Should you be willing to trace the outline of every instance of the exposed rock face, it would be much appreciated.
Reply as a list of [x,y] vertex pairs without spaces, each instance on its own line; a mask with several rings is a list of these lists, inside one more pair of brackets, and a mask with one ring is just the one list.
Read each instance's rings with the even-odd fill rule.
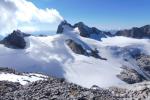
[[86,52],[88,51],[86,50],[82,47],[83,46],[70,39],[69,39],[67,40],[66,41],[67,44],[74,53],[83,55],[87,56],[91,56],[102,60],[108,60],[104,58],[103,58],[100,56],[99,55],[97,50],[92,50],[92,48],[90,52]]
[[123,81],[129,84],[138,83],[143,81],[146,80],[143,76],[139,74],[136,70],[132,69],[129,68],[124,66],[123,69],[123,71],[118,75],[116,76],[119,78]]
[[1,43],[10,48],[20,49],[24,49],[26,46],[26,42],[24,38],[24,37],[29,36],[31,35],[23,33],[19,30],[15,30],[17,31],[13,31],[13,33],[12,33],[6,37],[1,41]]
[[139,28],[135,27],[131,29],[127,30],[123,30],[116,32],[116,35],[119,36],[123,36],[135,38],[141,39],[142,38],[150,38],[150,25],[146,25],[144,26]]
[[79,54],[86,55],[87,54],[86,50],[84,50],[82,46],[74,41],[70,39],[68,40],[66,40],[66,42],[67,44],[74,53]]
[[97,40],[99,40],[100,42],[101,38],[106,38],[108,36],[112,36],[110,32],[108,32],[102,31],[94,27],[89,27],[82,22],[77,23],[74,25],[69,24],[67,21],[62,21],[58,27],[57,32],[58,33],[63,33],[64,27],[62,27],[66,25],[72,28],[78,28],[81,36],[94,39]]
[[139,55],[141,56],[137,57],[137,59],[136,59],[139,67],[147,74],[150,79],[150,56],[148,55]]
[[80,33],[80,35],[84,37],[91,38],[98,40],[101,40],[101,38],[105,38],[108,36],[106,35],[111,36],[111,33],[109,32],[102,31],[94,27],[91,27],[91,28],[86,25],[82,22],[78,22],[80,23],[76,23],[74,26],[75,29],[77,27],[79,29]]

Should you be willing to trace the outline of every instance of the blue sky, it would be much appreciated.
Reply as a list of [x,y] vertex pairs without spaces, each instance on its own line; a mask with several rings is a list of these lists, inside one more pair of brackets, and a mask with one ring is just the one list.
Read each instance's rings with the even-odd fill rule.
[[48,33],[53,32],[54,34],[57,29],[59,23],[64,19],[68,21],[69,23],[74,24],[81,21],[88,25],[89,26],[96,27],[102,30],[112,30],[125,29],[133,27],[138,27],[150,24],[150,0],[0,0],[0,35],[5,35],[13,31],[14,30],[18,29],[24,32],[31,33],[35,33],[39,32],[44,33]]
[[58,10],[59,12],[63,17],[65,19],[72,24],[80,21],[86,22],[85,23],[90,26],[95,26],[99,28],[106,29],[112,29],[129,28],[135,26],[140,26],[145,25],[150,23],[150,0],[29,0],[31,1],[38,7],[43,9],[48,8],[53,8]]

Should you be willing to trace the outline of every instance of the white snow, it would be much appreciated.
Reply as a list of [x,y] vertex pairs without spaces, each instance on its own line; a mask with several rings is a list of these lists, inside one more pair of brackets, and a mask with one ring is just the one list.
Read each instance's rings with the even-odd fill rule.
[[0,80],[3,81],[19,82],[20,84],[24,85],[30,82],[38,81],[39,80],[43,80],[47,78],[47,76],[43,76],[45,75],[31,73],[29,74],[18,75],[10,73],[0,73]]
[[[63,77],[70,82],[72,82],[88,88],[89,88],[93,85],[97,85],[101,87],[106,87],[127,84],[122,81],[115,76],[120,73],[122,65],[124,61],[122,59],[114,57],[107,48],[107,46],[114,46],[123,47],[131,45],[135,45],[140,46],[142,47],[144,51],[150,54],[150,44],[149,46],[150,40],[146,39],[134,39],[123,37],[119,37],[121,36],[115,37],[103,38],[101,42],[99,41],[94,40],[86,38],[80,37],[78,33],[78,30],[72,30],[70,27],[69,31],[67,30],[64,31],[64,34],[59,34],[51,36],[43,37],[37,37],[31,36],[25,39],[28,43],[28,47],[26,49],[22,50],[11,49],[3,46],[4,45],[0,45],[0,66],[5,66],[9,67],[14,68],[19,71],[26,72],[39,72],[50,75],[58,77]],[[80,44],[87,50],[93,49],[97,48],[100,52],[98,53],[103,57],[108,59],[106,60],[102,60],[91,57],[75,54],[65,43],[66,39],[72,39]],[[9,78],[9,75],[3,75],[6,79]]]

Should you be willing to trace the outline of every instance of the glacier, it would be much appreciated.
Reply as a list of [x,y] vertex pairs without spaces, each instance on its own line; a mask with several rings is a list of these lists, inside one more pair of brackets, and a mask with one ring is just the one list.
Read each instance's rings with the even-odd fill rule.
[[[94,40],[89,38],[81,37],[79,34],[79,30],[66,26],[64,26],[64,30],[63,34],[58,34],[50,36],[43,36],[45,37],[37,36],[33,36],[25,37],[25,39],[27,43],[27,45],[25,49],[16,49],[8,48],[3,45],[0,45],[0,66],[7,67],[9,67],[18,70],[16,71],[24,72],[41,73],[47,75],[54,76],[60,78],[65,78],[67,81],[78,84],[84,87],[90,88],[91,86],[96,85],[100,87],[104,87],[117,86],[126,84],[128,84],[118,78],[117,76],[122,70],[121,66],[122,67],[123,65],[127,65],[131,67],[142,74],[138,68],[138,66],[132,66],[133,62],[132,58],[128,57],[127,58],[130,62],[128,62],[124,61],[123,57],[118,57],[118,58],[111,52],[115,52],[113,51],[114,50],[107,47],[120,47],[122,48],[128,46],[136,46],[142,50],[144,52],[150,55],[150,44],[149,46],[150,40],[148,39],[140,39],[142,40],[119,36],[103,38],[101,41]],[[93,57],[76,54],[70,49],[66,43],[66,39],[71,39],[75,41],[81,45],[87,50],[94,49],[96,48],[99,52],[99,53],[102,57],[107,58],[107,60],[103,60],[97,59]]]

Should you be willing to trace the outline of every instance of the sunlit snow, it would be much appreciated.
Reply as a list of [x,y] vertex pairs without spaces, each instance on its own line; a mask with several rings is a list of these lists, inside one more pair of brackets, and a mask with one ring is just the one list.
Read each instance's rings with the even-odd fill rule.
[[[126,83],[117,78],[116,75],[120,73],[121,69],[123,63],[126,64],[122,59],[118,59],[113,56],[110,52],[110,49],[107,49],[108,46],[113,46],[124,47],[130,45],[136,45],[144,47],[144,51],[150,54],[150,44],[149,46],[150,40],[146,39],[133,39],[125,37],[115,37],[103,38],[102,41],[98,41],[86,38],[80,37],[77,30],[73,31],[69,30],[69,31],[66,30],[64,34],[59,34],[51,36],[43,37],[37,37],[31,36],[26,38],[28,45],[26,49],[22,50],[11,49],[6,47],[2,45],[0,45],[0,66],[4,66],[14,68],[18,71],[27,72],[40,72],[48,75],[65,78],[67,81],[75,83],[80,85],[86,87],[90,88],[93,85],[97,85],[101,87],[107,87],[115,85],[121,85],[126,84]],[[108,59],[106,60],[102,60],[91,57],[76,54],[66,45],[65,40],[69,39],[70,38],[79,43],[86,49],[93,49],[97,48],[100,52],[98,53],[103,57]]]

